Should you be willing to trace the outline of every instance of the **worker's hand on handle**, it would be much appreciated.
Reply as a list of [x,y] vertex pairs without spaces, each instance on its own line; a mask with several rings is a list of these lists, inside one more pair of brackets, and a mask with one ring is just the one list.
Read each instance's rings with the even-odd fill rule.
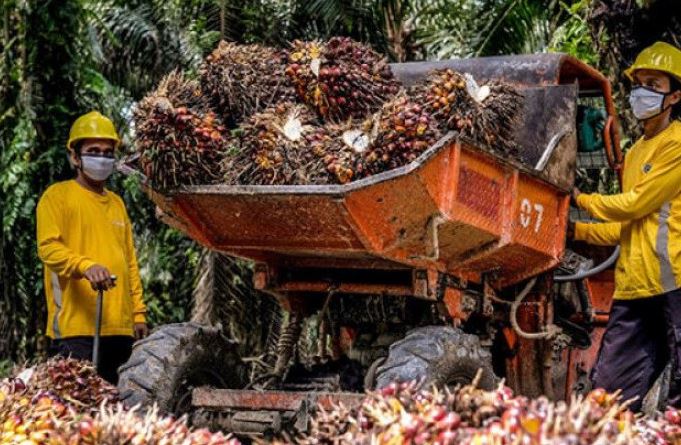
[[149,332],[149,331],[148,327],[146,323],[135,323],[134,326],[134,335],[136,340],[139,340],[148,336]]
[[86,270],[84,275],[86,279],[90,282],[92,289],[96,291],[101,290],[107,290],[113,288],[115,285],[115,279],[112,275],[107,268],[101,265],[95,264]]

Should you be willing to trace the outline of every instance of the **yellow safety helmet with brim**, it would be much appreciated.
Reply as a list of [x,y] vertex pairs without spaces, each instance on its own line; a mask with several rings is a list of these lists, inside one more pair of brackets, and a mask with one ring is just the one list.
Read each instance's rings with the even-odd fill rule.
[[681,49],[667,43],[658,41],[640,52],[635,61],[624,73],[631,80],[633,80],[633,73],[638,70],[643,69],[657,70],[668,74],[681,81]]
[[95,110],[81,116],[75,121],[71,127],[68,140],[67,147],[70,151],[74,149],[73,144],[84,139],[108,139],[114,141],[116,149],[120,146],[121,141],[111,120]]

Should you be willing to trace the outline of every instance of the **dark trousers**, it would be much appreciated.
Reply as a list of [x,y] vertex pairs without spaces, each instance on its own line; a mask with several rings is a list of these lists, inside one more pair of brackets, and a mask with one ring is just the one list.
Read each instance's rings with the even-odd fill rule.
[[[128,360],[132,352],[133,338],[128,336],[102,336],[100,339],[100,345],[98,373],[103,378],[116,386],[118,380],[117,368]],[[92,357],[94,341],[94,337],[70,337],[62,339],[53,340],[50,347],[50,356],[56,356],[57,355],[76,359],[92,361]]]
[[631,409],[639,412],[644,397],[671,359],[672,369],[668,404],[677,407],[681,407],[681,372],[679,368],[681,361],[681,289],[657,296],[628,301],[614,300],[609,320],[595,367],[592,376],[593,386],[603,388],[610,392],[621,388],[624,401],[637,397]]

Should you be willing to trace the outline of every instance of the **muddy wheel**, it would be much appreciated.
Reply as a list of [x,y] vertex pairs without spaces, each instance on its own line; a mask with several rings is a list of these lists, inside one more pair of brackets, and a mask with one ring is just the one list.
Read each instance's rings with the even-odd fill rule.
[[191,407],[191,392],[193,388],[205,385],[221,388],[242,389],[247,382],[247,371],[237,352],[237,343],[224,338],[220,328],[204,326],[196,323],[180,323],[163,326],[153,331],[151,335],[135,344],[130,360],[119,368],[119,382],[118,387],[122,401],[127,406],[141,405],[146,408],[155,402],[163,413],[179,415],[189,412]]
[[494,388],[498,380],[493,371],[490,353],[480,345],[479,339],[473,335],[465,334],[461,330],[447,326],[430,326],[412,330],[402,339],[391,345],[387,359],[376,371],[376,388],[381,388],[395,381],[402,382],[414,380],[421,382],[424,387],[436,386],[440,387],[471,383],[478,371],[482,370],[479,388],[490,390]]

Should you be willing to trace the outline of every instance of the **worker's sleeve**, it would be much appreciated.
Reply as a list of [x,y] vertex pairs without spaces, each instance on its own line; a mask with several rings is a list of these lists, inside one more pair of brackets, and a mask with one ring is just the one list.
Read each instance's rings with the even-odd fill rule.
[[642,181],[637,184],[628,192],[608,196],[597,194],[580,194],[577,199],[577,204],[582,208],[588,211],[592,216],[605,221],[626,221],[639,219],[656,211],[666,202],[670,200],[681,192],[681,141],[672,140],[668,142],[662,149],[652,164],[649,172]]
[[126,212],[126,239],[127,261],[129,269],[129,275],[131,296],[133,300],[133,323],[146,323],[146,307],[143,300],[143,291],[136,256],[132,232],[132,226]]
[[593,245],[606,246],[614,246],[618,245],[620,241],[621,223],[591,223],[577,222],[575,225],[575,231],[574,240],[583,241]]
[[41,198],[38,204],[36,213],[37,221],[37,238],[38,256],[47,267],[60,276],[79,279],[83,277],[88,268],[96,264],[93,260],[78,254],[65,246],[61,233],[62,224],[68,224],[68,221],[63,221],[63,216],[60,212],[60,206],[55,197],[46,193]]

